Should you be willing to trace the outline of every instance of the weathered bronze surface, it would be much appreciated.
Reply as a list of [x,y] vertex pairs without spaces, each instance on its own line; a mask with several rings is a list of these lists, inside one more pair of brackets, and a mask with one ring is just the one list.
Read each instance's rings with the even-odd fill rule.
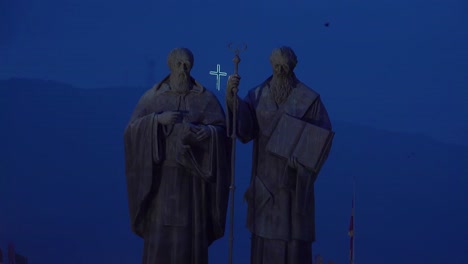
[[131,228],[136,234],[144,239],[143,264],[176,263],[208,263],[208,248],[212,242],[224,235],[230,178],[230,170],[229,166],[231,145],[226,135],[225,114],[216,96],[206,89],[189,75],[194,61],[192,53],[187,49],[179,48],[169,52],[168,63],[171,73],[142,96],[135,109],[124,134],[125,144],[126,171]]
[[[329,153],[334,133],[325,107],[318,93],[299,81],[293,71],[297,63],[297,58],[293,50],[287,46],[273,50],[270,59],[273,70],[273,75],[249,91],[247,96],[242,100],[235,93],[239,85],[240,77],[237,73],[229,77],[226,95],[228,117],[232,117],[233,111],[237,109],[236,135],[244,144],[253,140],[253,155],[251,181],[244,197],[248,204],[247,226],[252,233],[251,248],[251,263],[291,264],[312,263],[312,244],[315,239],[315,228],[314,183]],[[236,98],[238,103],[237,107],[232,106]],[[232,123],[228,125],[229,129],[233,127]]]

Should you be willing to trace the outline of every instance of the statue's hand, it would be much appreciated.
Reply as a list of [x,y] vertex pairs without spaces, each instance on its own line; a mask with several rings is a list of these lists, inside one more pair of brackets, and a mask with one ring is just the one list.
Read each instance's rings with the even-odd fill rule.
[[202,141],[208,138],[210,134],[209,128],[207,126],[203,125],[199,125],[198,127],[198,131],[196,133],[196,138],[198,141]]
[[177,123],[178,122],[179,122],[182,117],[182,113],[178,111],[167,111],[160,114],[158,114],[158,122],[164,125],[168,125]]
[[290,158],[289,156],[288,162],[288,166],[292,168],[292,169],[296,169],[298,168],[298,164],[299,164],[296,157],[292,156]]
[[228,102],[232,101],[232,99],[236,96],[237,96],[238,87],[240,82],[241,77],[239,75],[235,74],[231,75],[230,75],[228,79],[228,82],[226,90],[226,98]]

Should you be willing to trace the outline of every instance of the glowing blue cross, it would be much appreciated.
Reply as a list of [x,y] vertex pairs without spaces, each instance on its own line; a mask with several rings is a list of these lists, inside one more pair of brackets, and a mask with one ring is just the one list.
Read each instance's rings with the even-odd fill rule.
[[220,69],[220,64],[217,64],[217,70],[215,71],[210,71],[209,74],[212,75],[216,75],[217,79],[216,88],[219,92],[220,89],[220,76],[227,76],[227,73],[225,72],[221,72]]

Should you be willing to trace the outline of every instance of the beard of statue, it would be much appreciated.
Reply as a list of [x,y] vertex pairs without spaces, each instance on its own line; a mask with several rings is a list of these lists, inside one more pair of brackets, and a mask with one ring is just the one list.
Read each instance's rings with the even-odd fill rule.
[[170,85],[171,89],[178,93],[185,93],[189,91],[190,89],[191,84],[190,79],[190,75],[183,71],[179,71],[181,72],[173,72],[170,76]]
[[281,104],[286,101],[293,88],[294,80],[294,78],[292,74],[274,74],[273,76],[270,84],[273,97],[277,104]]

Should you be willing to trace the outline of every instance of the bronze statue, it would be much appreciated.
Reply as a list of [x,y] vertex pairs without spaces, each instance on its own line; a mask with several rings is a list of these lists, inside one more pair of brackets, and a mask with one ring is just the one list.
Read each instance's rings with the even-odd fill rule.
[[226,135],[225,116],[223,109],[216,97],[189,75],[194,62],[193,55],[189,49],[178,48],[171,51],[168,57],[168,63],[171,73],[142,96],[133,113],[124,134],[125,144],[126,171],[130,217],[132,231],[144,239],[143,264],[176,263],[208,263],[208,248],[212,242],[224,235],[230,178],[230,151],[231,145]]
[[[297,63],[297,58],[293,50],[287,46],[273,50],[270,59],[273,70],[273,75],[257,86],[250,90],[244,100],[237,97],[236,93],[241,77],[236,74],[229,76],[226,99],[230,119],[237,110],[236,133],[243,144],[253,140],[253,154],[251,182],[244,196],[248,204],[247,225],[252,234],[251,243],[251,263],[291,264],[312,263],[312,244],[315,238],[314,182],[329,153],[334,133],[326,110],[320,98],[319,94],[297,79],[293,71]],[[232,104],[237,101],[237,109]],[[227,125],[232,128],[232,124]]]

